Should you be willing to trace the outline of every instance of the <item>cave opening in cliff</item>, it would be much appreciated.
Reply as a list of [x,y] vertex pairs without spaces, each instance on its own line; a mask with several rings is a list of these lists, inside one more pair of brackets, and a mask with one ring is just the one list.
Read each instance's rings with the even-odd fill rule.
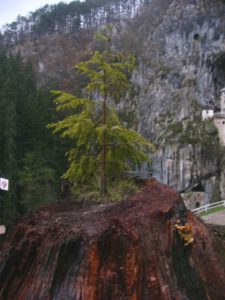
[[216,99],[219,99],[220,97],[220,93],[221,89],[225,87],[225,52],[212,56],[210,64],[212,69],[212,79],[214,84],[215,90],[215,95]]
[[199,183],[195,185],[194,185],[192,189],[190,190],[193,192],[204,192],[204,188],[202,184],[203,183]]
[[200,36],[198,33],[195,33],[193,37],[194,37],[194,40],[199,40]]
[[196,202],[195,207],[195,208],[199,208],[200,206],[200,202]]

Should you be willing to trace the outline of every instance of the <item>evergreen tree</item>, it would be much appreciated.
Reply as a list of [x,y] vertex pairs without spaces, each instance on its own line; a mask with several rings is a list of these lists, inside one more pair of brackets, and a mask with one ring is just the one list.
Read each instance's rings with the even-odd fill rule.
[[110,51],[105,51],[101,53],[96,50],[88,61],[79,63],[76,68],[81,74],[88,78],[88,82],[85,89],[86,97],[82,98],[77,97],[64,92],[56,91],[54,93],[57,97],[55,101],[58,111],[68,110],[68,116],[61,121],[49,125],[49,127],[54,129],[54,133],[61,132],[61,137],[73,139],[75,146],[67,152],[69,163],[69,168],[63,177],[71,181],[75,181],[78,185],[90,183],[95,177],[100,178],[100,186],[102,195],[107,193],[107,179],[111,180],[117,177],[120,173],[128,170],[141,162],[148,160],[148,152],[153,150],[153,145],[136,132],[126,128],[118,117],[114,104],[121,98],[129,87],[129,77],[134,65],[134,58],[129,55],[124,55],[120,53],[113,53]]
[[13,215],[22,213],[28,208],[34,208],[40,205],[56,198],[56,194],[59,184],[59,176],[63,165],[62,158],[62,144],[46,130],[45,124],[54,120],[52,99],[46,91],[37,89],[34,73],[31,64],[24,64],[21,59],[20,55],[15,56],[8,56],[5,52],[0,52],[0,158],[0,177],[7,177],[10,181],[10,188],[8,192],[0,191],[0,220],[8,222]]

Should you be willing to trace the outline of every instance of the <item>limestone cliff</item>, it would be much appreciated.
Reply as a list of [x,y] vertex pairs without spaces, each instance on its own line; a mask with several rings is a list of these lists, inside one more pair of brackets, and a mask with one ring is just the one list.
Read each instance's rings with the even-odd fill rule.
[[[143,44],[141,62],[137,71],[136,80],[140,88],[136,99],[140,118],[139,130],[150,138],[154,137],[160,147],[153,165],[153,173],[162,181],[181,190],[203,179],[209,178],[219,172],[220,159],[213,149],[220,149],[215,128],[211,127],[211,144],[206,145],[203,137],[210,138],[210,133],[201,120],[201,113],[202,107],[215,108],[219,107],[219,91],[225,85],[224,70],[225,63],[224,56],[225,50],[224,33],[225,17],[224,19],[225,6],[223,1],[165,1],[170,2],[164,14],[154,25],[147,17],[138,34],[146,36]],[[202,183],[206,186],[210,180]],[[151,6],[157,5],[152,2]]]

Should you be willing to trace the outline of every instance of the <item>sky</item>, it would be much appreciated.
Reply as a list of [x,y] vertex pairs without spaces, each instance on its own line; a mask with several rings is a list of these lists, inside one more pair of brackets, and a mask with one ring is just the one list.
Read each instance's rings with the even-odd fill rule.
[[15,21],[18,15],[27,16],[28,13],[37,9],[47,4],[56,4],[60,2],[63,2],[68,3],[73,1],[71,0],[21,0],[0,0],[0,27],[5,24],[8,23]]

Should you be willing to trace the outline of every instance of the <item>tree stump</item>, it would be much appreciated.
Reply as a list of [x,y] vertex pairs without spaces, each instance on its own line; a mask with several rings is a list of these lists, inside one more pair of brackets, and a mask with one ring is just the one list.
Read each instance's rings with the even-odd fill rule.
[[155,181],[150,181],[144,189],[120,202],[106,206],[102,205],[87,209],[79,208],[72,204],[52,204],[36,212],[26,216],[7,236],[1,248],[0,257],[0,299],[5,300],[75,300],[147,300],[190,299],[202,300],[206,299],[219,300],[225,299],[225,249],[214,237],[202,221],[187,211],[186,215],[187,221],[192,227],[194,240],[193,244],[186,246],[174,227],[182,200],[177,192]]

